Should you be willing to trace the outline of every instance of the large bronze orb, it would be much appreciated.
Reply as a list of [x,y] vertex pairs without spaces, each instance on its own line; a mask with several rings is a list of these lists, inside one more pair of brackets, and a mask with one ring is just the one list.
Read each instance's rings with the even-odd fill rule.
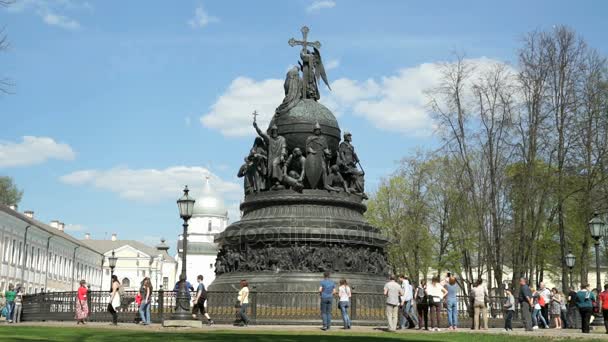
[[314,125],[318,122],[321,127],[322,133],[326,138],[330,149],[335,154],[341,139],[340,130],[337,120],[331,111],[323,105],[311,99],[303,99],[293,108],[288,112],[272,120],[269,127],[273,124],[277,125],[279,135],[284,136],[287,142],[288,152],[290,153],[295,147],[299,147],[304,154],[306,152],[305,145],[307,137],[313,134]]

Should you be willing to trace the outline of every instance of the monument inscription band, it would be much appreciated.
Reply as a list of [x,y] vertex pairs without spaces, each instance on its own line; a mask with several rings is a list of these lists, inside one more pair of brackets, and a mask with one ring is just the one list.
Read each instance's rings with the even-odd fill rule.
[[211,286],[212,290],[234,290],[240,279],[247,279],[252,286],[261,291],[283,291],[302,292],[316,290],[321,272],[330,271],[335,278],[346,278],[355,291],[381,293],[388,272],[385,248],[388,242],[378,229],[366,222],[363,215],[365,211],[364,173],[355,150],[351,133],[345,132],[343,141],[337,120],[331,111],[317,101],[320,97],[318,83],[321,79],[331,91],[320,53],[321,43],[308,41],[309,28],[302,27],[303,41],[292,39],[288,41],[290,46],[301,45],[299,65],[288,71],[284,86],[285,98],[277,108],[265,133],[257,126],[255,111],[253,125],[258,134],[238,173],[243,179],[245,198],[240,207],[243,214],[240,220],[232,224],[215,239],[220,246],[216,266],[217,277]]

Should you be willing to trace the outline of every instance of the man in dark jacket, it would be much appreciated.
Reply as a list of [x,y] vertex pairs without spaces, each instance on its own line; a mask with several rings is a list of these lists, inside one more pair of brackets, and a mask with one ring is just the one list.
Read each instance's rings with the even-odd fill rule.
[[532,299],[533,295],[527,283],[527,279],[522,277],[520,280],[520,289],[518,299],[520,305],[523,321],[524,319],[524,326],[526,331],[532,331],[532,319],[531,315]]

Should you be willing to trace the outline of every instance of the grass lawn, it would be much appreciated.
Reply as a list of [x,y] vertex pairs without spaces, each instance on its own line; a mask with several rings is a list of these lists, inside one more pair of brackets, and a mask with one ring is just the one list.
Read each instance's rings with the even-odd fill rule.
[[[380,332],[357,333],[336,331],[329,333],[320,332],[275,331],[251,330],[247,331],[221,330],[182,332],[174,332],[146,331],[123,329],[76,328],[52,327],[31,327],[5,326],[0,328],[0,341],[49,341],[74,342],[105,341],[120,342],[163,341],[170,342],[177,341],[245,341],[250,342],[273,341],[337,342],[342,341],[368,342],[385,341],[443,341],[466,342],[507,342],[559,341],[564,339],[537,337],[460,333],[395,334]],[[571,341],[583,341],[580,339]],[[590,339],[585,341],[594,341]]]

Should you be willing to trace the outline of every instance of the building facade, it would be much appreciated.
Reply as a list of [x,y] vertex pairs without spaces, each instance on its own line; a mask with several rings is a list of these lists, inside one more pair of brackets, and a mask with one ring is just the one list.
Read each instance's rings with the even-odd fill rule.
[[[188,235],[187,265],[187,280],[194,284],[198,275],[203,275],[204,279],[204,284],[208,287],[215,278],[215,264],[218,251],[217,245],[214,242],[215,237],[226,229],[228,222],[228,215],[223,198],[212,187],[210,183],[209,177],[207,177],[201,194],[196,200],[193,211],[193,217],[189,220]],[[177,242],[177,253],[176,258],[178,265],[176,279],[178,279],[181,272],[183,234],[180,234]]]
[[58,221],[53,221],[48,225],[35,219],[33,211],[18,212],[16,207],[8,207],[0,204],[0,291],[5,291],[10,284],[22,284],[27,293],[37,293],[43,291],[71,291],[78,288],[78,284],[81,279],[86,279],[92,290],[101,290],[103,255],[70,235],[64,232],[64,224]]

